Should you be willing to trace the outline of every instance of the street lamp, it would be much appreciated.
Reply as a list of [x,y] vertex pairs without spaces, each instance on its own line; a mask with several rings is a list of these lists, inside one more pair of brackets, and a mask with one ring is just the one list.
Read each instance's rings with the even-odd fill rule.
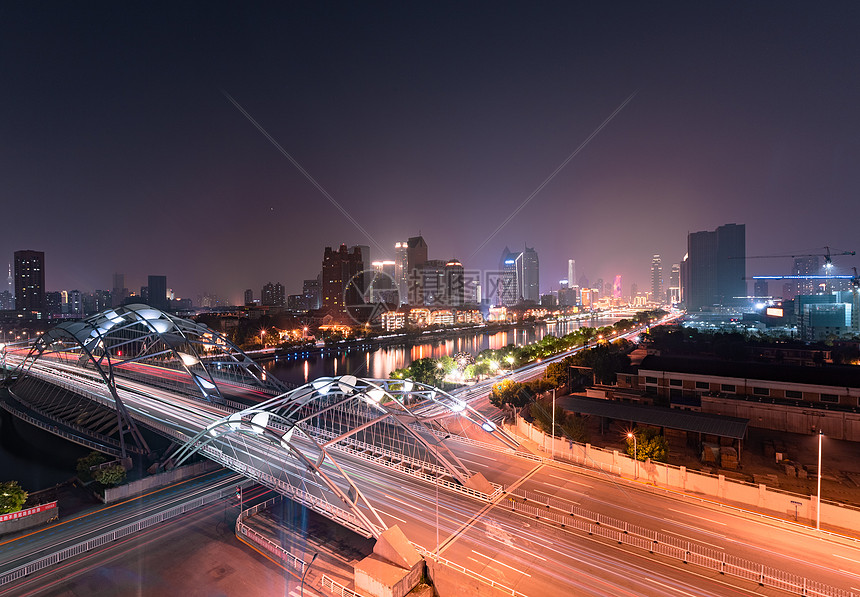
[[822,431],[819,427],[818,442],[818,464],[817,487],[817,497],[816,520],[816,529],[820,531],[820,521],[821,499],[821,489],[822,467],[822,440],[823,436]]
[[265,330],[261,328],[260,333],[261,350],[263,347],[264,349],[263,339],[265,332]]
[[552,393],[553,391],[552,410],[552,428],[551,432],[552,436],[552,457],[554,460],[555,454],[555,444],[554,440],[555,424],[555,416],[556,392],[556,388],[553,388]]
[[638,479],[638,453],[637,438],[633,432],[628,432],[627,435],[628,439],[632,438],[634,442],[634,455],[633,455],[635,463],[634,475],[634,479]]
[[305,578],[310,568],[317,557],[319,552],[315,552],[312,557],[311,561],[307,565],[304,570],[302,574],[300,586],[300,593],[301,597],[303,597],[303,590],[304,586]]

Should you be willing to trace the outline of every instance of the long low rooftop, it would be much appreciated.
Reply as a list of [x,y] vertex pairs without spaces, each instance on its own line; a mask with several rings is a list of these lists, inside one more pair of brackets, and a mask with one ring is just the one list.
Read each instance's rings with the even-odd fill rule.
[[788,364],[752,362],[741,362],[704,358],[649,355],[644,358],[639,366],[639,371],[646,370],[693,374],[742,379],[753,379],[838,387],[860,387],[860,366],[846,365],[801,366]]
[[738,439],[744,439],[749,419],[661,407],[636,405],[612,400],[585,398],[570,396],[557,399],[557,403],[565,409],[582,414],[592,415],[662,427]]

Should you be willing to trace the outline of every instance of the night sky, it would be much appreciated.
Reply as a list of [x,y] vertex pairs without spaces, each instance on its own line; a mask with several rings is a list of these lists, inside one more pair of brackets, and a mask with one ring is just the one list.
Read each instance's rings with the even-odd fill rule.
[[[860,4],[847,2],[661,3],[441,3],[278,3],[249,7],[243,3],[19,2],[0,5],[0,193],[3,223],[0,257],[3,268],[16,249],[45,250],[48,290],[110,288],[113,271],[125,273],[128,288],[138,290],[149,274],[165,274],[179,297],[215,292],[236,303],[245,289],[280,280],[292,294],[318,273],[325,245],[370,244],[375,258],[393,258],[393,243],[422,232],[432,259],[459,258],[468,269],[495,269],[503,247],[534,246],[540,255],[542,291],[556,288],[570,257],[590,280],[623,274],[625,295],[632,281],[647,288],[651,254],[662,253],[667,267],[685,253],[686,233],[733,222],[746,224],[748,254],[803,253],[825,245],[859,252],[860,198]],[[635,97],[495,236],[487,238],[633,93]],[[245,117],[229,95],[370,234],[370,240]],[[750,261],[748,273],[789,273],[786,261]],[[845,269],[857,259],[843,256],[836,264]]]

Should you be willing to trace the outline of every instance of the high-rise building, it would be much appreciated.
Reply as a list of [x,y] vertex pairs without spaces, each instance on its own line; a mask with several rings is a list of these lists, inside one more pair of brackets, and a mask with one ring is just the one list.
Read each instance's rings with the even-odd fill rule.
[[321,286],[320,277],[312,279],[307,279],[303,281],[303,293],[307,305],[307,309],[312,310],[319,309],[321,305]]
[[498,286],[497,289],[497,305],[506,307],[516,305],[519,300],[519,288],[516,263],[517,258],[517,254],[511,252],[508,247],[505,247],[500,258]]
[[112,304],[113,307],[121,306],[125,301],[129,294],[128,290],[125,286],[125,276],[121,273],[113,273],[113,285],[111,294]]
[[759,298],[769,297],[769,285],[767,280],[755,280],[754,285],[754,297]]
[[457,259],[451,259],[445,265],[445,275],[446,301],[449,306],[462,306],[465,302],[465,279],[463,266]]
[[396,282],[396,261],[385,260],[383,261],[375,261],[371,263],[373,275],[367,295],[372,303],[390,303],[397,304],[399,291],[398,293]]
[[747,296],[745,277],[745,224],[728,224],[719,227],[714,231],[704,231],[688,234],[686,268],[682,289],[682,294],[689,312],[721,306],[733,307],[741,304],[746,299],[738,298]]
[[73,317],[83,317],[83,304],[81,292],[75,289],[67,292],[67,301],[65,305],[65,310],[64,312]]
[[253,303],[253,290],[251,289],[246,289],[244,292],[244,299],[243,304],[246,305],[252,305]]
[[574,259],[568,259],[568,266],[567,279],[569,287],[573,287],[576,283],[576,263]]
[[[12,265],[11,262],[8,266],[7,289],[6,289],[12,298],[14,298],[14,281],[12,273]],[[8,309],[10,310],[14,309],[14,305]]]
[[408,246],[406,241],[395,243],[395,278],[399,295],[399,304],[406,304],[408,301],[408,274],[409,270],[408,265]]
[[44,252],[28,250],[14,252],[14,270],[15,300],[16,310],[23,311],[43,311],[45,299],[45,275]]
[[45,292],[45,312],[51,316],[56,316],[62,314],[61,298],[61,294],[59,291]]
[[523,252],[518,255],[516,259],[516,265],[519,296],[523,301],[530,301],[538,304],[540,299],[539,286],[539,264],[538,255],[534,248],[530,248],[526,246]]
[[360,251],[363,267],[363,274],[357,277],[354,281],[359,287],[361,294],[370,298],[368,293],[371,283],[374,278],[374,273],[371,266],[372,262],[371,257],[370,247],[366,245],[354,245],[349,247],[350,252]]
[[286,301],[285,288],[280,282],[276,283],[269,282],[261,288],[261,305],[266,306],[282,307],[286,306]]
[[148,304],[155,308],[165,310],[169,308],[167,290],[167,276],[151,275],[148,278]]
[[414,237],[410,237],[407,242],[407,266],[408,270],[412,270],[426,262],[428,259],[428,245],[421,235]]
[[342,244],[337,251],[329,247],[325,248],[324,257],[322,265],[322,307],[331,307],[344,308],[347,306],[363,304],[362,293],[353,279],[357,275],[363,271],[364,267],[360,250],[349,251],[346,245]]
[[660,254],[655,254],[652,256],[651,269],[651,286],[652,300],[656,303],[661,304],[665,301],[665,297],[663,287],[663,277],[662,258]]
[[[792,270],[792,275],[823,275],[822,267],[818,256],[795,257]],[[818,290],[819,284],[822,280],[807,279],[809,280],[794,280],[794,295],[808,295],[815,294]]]
[[680,288],[681,288],[680,264],[672,264],[669,279],[668,298],[669,304],[676,304],[680,302],[681,298]]
[[415,288],[414,297],[410,297],[410,304],[416,305],[439,306],[447,305],[446,262],[442,260],[428,260],[416,267],[413,273]]

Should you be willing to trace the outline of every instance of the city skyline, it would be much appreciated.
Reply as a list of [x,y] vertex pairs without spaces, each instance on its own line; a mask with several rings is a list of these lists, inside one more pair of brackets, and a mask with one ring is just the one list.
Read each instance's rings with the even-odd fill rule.
[[[109,289],[113,272],[124,272],[133,290],[151,274],[167,275],[178,297],[213,292],[240,303],[243,289],[280,279],[291,293],[318,271],[318,252],[325,246],[370,245],[374,259],[395,259],[394,243],[421,232],[439,259],[458,258],[467,269],[494,270],[501,247],[529,245],[539,250],[546,281],[563,279],[568,259],[576,259],[580,276],[609,279],[615,275],[646,289],[650,255],[662,254],[666,267],[683,259],[686,234],[740,221],[749,227],[748,254],[803,253],[824,245],[853,250],[859,122],[853,110],[860,86],[854,62],[856,7],[832,6],[812,11],[800,4],[729,7],[616,5],[518,7],[392,6],[376,11],[344,5],[337,14],[316,6],[263,9],[211,5],[205,13],[190,7],[76,7],[60,4],[7,7],[0,28],[0,51],[17,59],[3,63],[7,108],[0,120],[4,141],[2,198],[11,225],[0,242],[0,255],[27,248],[46,252],[47,288]],[[747,273],[789,273],[791,265],[758,262]],[[843,217],[797,217],[824,203]],[[250,117],[316,181],[316,186],[251,122]]]

